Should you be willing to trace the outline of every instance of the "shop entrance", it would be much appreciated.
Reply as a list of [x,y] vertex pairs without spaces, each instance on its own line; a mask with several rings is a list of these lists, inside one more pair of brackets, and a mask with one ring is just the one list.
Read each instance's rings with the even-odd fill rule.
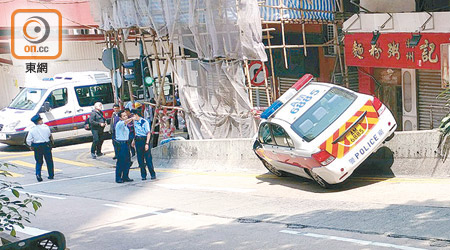
[[390,109],[396,121],[397,125],[397,130],[399,131],[403,130],[403,108],[402,99],[402,70],[398,69],[374,68],[375,88],[375,93],[378,98]]

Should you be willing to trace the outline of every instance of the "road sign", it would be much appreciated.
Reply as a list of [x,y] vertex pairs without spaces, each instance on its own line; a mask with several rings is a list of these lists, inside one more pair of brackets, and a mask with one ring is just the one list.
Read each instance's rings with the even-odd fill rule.
[[102,61],[105,67],[111,70],[114,70],[119,68],[123,62],[124,61],[124,57],[122,53],[116,48],[106,48],[108,49],[104,49],[102,55]]
[[[263,69],[263,65],[261,61],[253,61],[249,66],[249,72],[252,85],[256,86],[260,86],[264,84],[265,78],[269,76],[268,73],[268,69],[266,65],[265,64]],[[264,71],[266,75],[265,77],[264,75]]]

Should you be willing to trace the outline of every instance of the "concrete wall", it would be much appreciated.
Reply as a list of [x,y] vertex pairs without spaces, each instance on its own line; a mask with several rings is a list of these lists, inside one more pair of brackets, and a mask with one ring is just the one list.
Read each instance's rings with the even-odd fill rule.
[[[450,159],[444,163],[439,157],[436,152],[440,134],[437,130],[427,130],[429,131],[396,132],[395,137],[381,148],[357,169],[357,172],[387,176],[413,176],[436,177],[450,177]],[[252,150],[253,139],[222,139],[220,140],[197,140],[173,141],[169,143],[158,147],[152,150],[155,165],[159,167],[168,168],[202,169],[208,171],[219,171],[223,170],[240,171],[263,170],[264,166],[260,162]]]
[[257,170],[264,167],[256,157],[252,149],[253,139],[213,139],[211,140],[195,140],[173,141],[153,149],[152,154],[156,166],[170,168],[197,169],[220,171],[221,170],[235,170],[240,171]]

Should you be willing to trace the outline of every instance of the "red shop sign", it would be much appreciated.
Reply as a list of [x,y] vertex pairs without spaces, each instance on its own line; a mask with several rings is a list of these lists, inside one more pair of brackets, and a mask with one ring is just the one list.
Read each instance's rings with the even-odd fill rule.
[[409,45],[409,41],[412,37],[412,33],[381,33],[375,45],[370,44],[373,37],[372,33],[354,33],[345,35],[345,52],[346,64],[350,66],[375,67],[380,68],[405,68],[441,70],[440,46],[441,44],[450,42],[450,34],[446,33],[421,33],[421,38],[418,44],[414,47]]

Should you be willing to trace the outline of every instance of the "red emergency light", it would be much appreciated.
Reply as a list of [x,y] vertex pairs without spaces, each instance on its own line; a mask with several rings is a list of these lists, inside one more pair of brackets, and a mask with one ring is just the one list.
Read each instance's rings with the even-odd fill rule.
[[295,88],[297,91],[301,89],[302,87],[308,83],[313,79],[313,75],[309,74],[306,74],[298,80],[291,88]]

